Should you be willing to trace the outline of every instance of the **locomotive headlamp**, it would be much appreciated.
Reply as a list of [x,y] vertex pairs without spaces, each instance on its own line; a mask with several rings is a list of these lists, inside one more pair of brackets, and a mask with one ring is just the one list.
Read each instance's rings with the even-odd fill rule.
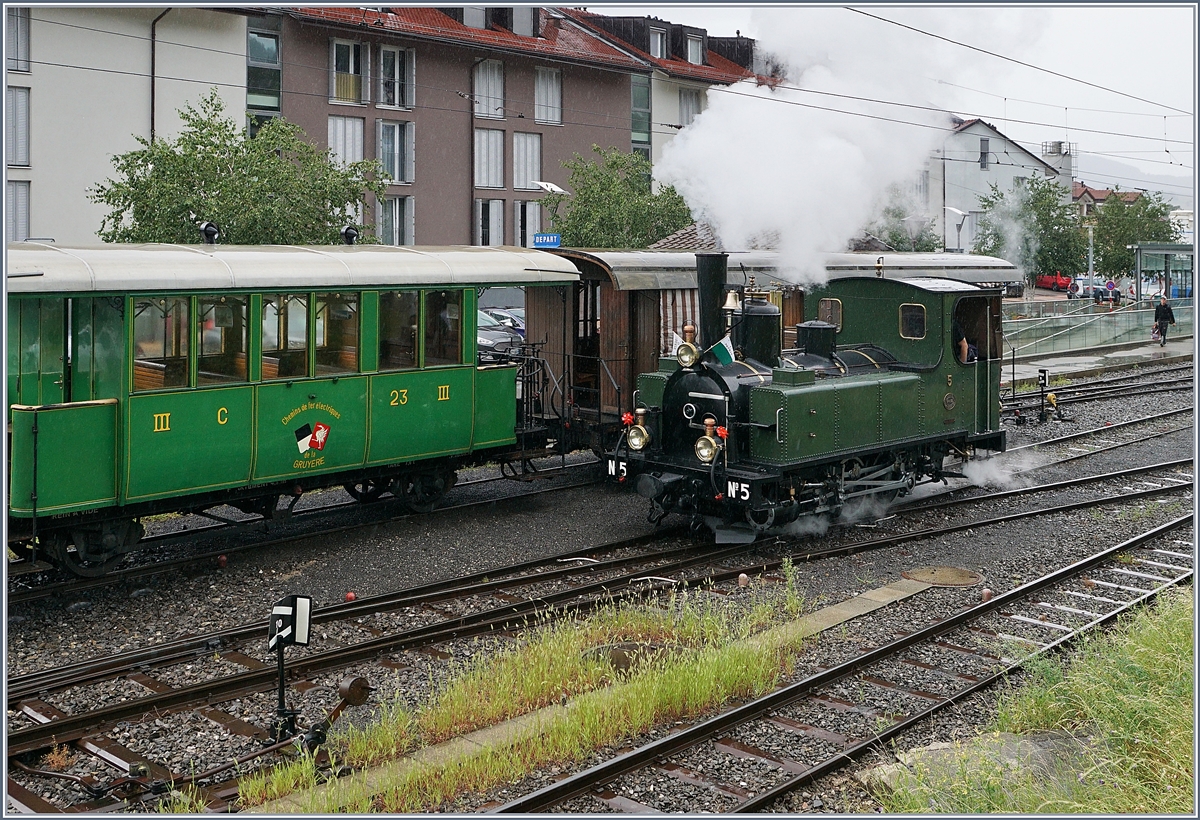
[[641,451],[647,446],[650,440],[650,433],[646,428],[640,425],[635,425],[630,428],[627,434],[627,440],[630,448],[635,451]]
[[700,352],[694,344],[685,341],[677,347],[676,356],[681,367],[691,367],[697,362],[700,356]]
[[709,416],[704,419],[705,435],[698,439],[695,445],[695,452],[698,459],[705,463],[711,463],[715,458],[720,448],[720,444],[715,437],[716,433],[716,423],[713,417]]

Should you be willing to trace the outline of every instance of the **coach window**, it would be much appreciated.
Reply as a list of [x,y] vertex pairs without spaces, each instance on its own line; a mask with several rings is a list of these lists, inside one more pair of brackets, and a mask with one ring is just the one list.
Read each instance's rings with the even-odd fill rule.
[[240,296],[205,296],[198,299],[199,342],[197,384],[204,385],[246,381],[248,377],[247,358],[247,331],[248,299]]
[[901,338],[917,340],[925,338],[926,332],[926,309],[924,305],[918,304],[901,304],[899,310],[899,330]]
[[358,342],[359,338],[359,293],[317,293],[315,297],[316,309],[315,326],[317,374],[357,373],[359,369]]
[[272,294],[263,296],[262,321],[262,379],[300,378],[307,376],[308,346],[308,294]]
[[842,304],[840,299],[828,298],[819,299],[817,316],[818,320],[835,325],[839,332],[842,328]]
[[412,369],[418,367],[417,352],[419,321],[418,306],[418,293],[414,291],[382,292],[379,304],[379,362],[378,367],[380,371]]
[[425,296],[425,333],[424,366],[462,364],[462,313],[463,291],[426,291]]
[[134,390],[139,391],[188,386],[189,316],[190,297],[137,299],[134,308]]

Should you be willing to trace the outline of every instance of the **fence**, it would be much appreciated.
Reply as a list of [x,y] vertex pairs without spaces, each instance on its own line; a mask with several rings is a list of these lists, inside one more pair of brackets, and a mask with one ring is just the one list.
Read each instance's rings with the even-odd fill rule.
[[[1030,307],[1046,305],[1045,311],[1037,310],[1038,315],[1007,319],[1003,322],[1006,356],[1015,352],[1017,356],[1076,350],[1085,350],[1105,345],[1150,341],[1154,320],[1154,302],[1128,303],[1112,310],[1089,302],[1082,305],[1073,299],[1070,303],[1061,302],[1029,303]],[[1191,299],[1170,300],[1177,323],[1168,336],[1191,335],[1194,331],[1194,313]],[[1061,312],[1052,312],[1057,307]]]

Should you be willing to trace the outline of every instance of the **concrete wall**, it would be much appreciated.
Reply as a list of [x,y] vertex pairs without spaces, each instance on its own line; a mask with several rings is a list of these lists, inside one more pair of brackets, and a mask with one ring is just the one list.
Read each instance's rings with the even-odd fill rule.
[[[7,71],[7,85],[30,87],[30,166],[8,168],[9,180],[30,180],[30,237],[52,237],[60,244],[95,243],[105,208],[87,200],[87,189],[113,176],[112,156],[137,148],[136,136],[150,137],[150,23],[164,8],[58,8],[39,6],[32,9],[30,31],[30,73]],[[245,104],[246,38],[244,17],[231,13],[174,8],[157,25],[156,134],[169,138],[179,134],[180,123],[175,110],[218,87],[229,112],[240,119]]]
[[[514,244],[513,201],[541,199],[542,191],[513,190],[513,132],[542,134],[542,179],[568,189],[568,172],[560,163],[576,154],[593,159],[592,144],[629,150],[630,126],[630,83],[628,74],[520,56],[491,53],[484,49],[369,32],[345,32],[325,26],[286,18],[282,34],[283,90],[282,115],[305,130],[313,144],[328,148],[328,116],[344,116],[364,119],[364,158],[377,157],[376,119],[413,122],[415,129],[413,182],[389,187],[389,196],[413,196],[415,244],[471,244],[474,240],[474,199],[504,200],[504,244]],[[369,102],[362,104],[332,103],[328,100],[330,39],[353,39],[370,45],[372,86]],[[376,106],[379,45],[415,49],[415,108],[401,111]],[[472,93],[474,64],[481,59],[499,59],[505,66],[505,119],[475,119],[471,102],[462,96]],[[504,189],[474,188],[474,128],[505,130]],[[534,76],[537,65],[560,69],[562,80],[562,126],[534,122]],[[375,204],[368,204],[367,222],[375,222]],[[542,230],[549,230],[549,217],[542,213]]]

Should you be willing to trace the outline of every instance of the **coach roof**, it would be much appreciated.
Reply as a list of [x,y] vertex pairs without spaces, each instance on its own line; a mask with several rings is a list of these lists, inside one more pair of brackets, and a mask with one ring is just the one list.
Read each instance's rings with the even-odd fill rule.
[[466,285],[479,286],[568,283],[579,278],[575,266],[568,260],[540,251],[515,247],[412,247],[373,245],[345,246],[275,246],[120,244],[70,247],[23,241],[7,246],[6,282],[9,293],[59,293],[237,289],[260,290],[298,290],[334,287],[394,288]]

